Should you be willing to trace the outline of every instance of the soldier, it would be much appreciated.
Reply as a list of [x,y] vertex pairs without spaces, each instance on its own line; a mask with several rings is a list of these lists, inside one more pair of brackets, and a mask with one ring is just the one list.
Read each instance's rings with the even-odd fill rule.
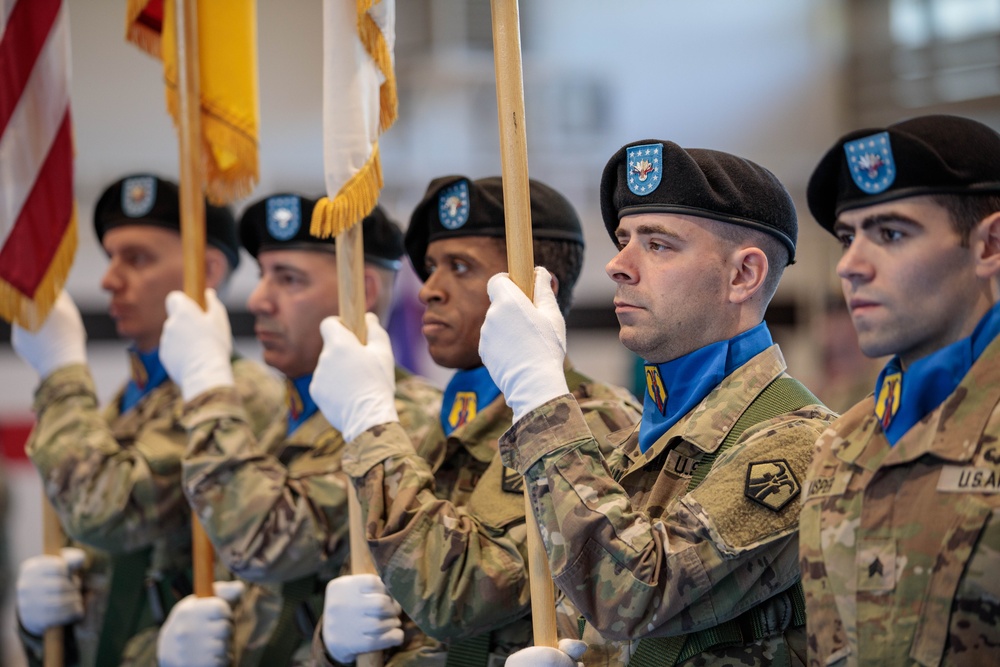
[[[308,232],[315,201],[292,194],[275,194],[251,205],[239,220],[243,245],[260,265],[260,280],[248,300],[266,362],[286,376],[288,411],[258,440],[242,415],[223,362],[224,310],[216,301],[205,314],[184,294],[170,294],[161,348],[168,372],[182,387],[207,368],[219,369],[214,380],[186,402],[183,417],[190,439],[183,463],[183,485],[220,558],[233,573],[255,585],[249,586],[235,612],[235,664],[274,666],[307,663],[314,628],[321,612],[324,585],[340,573],[348,557],[347,479],[340,469],[345,440],[320,414],[308,389],[323,345],[319,322],[338,312],[338,280],[334,238],[318,239]],[[228,605],[216,598],[183,600],[164,627],[159,648],[161,664],[189,667],[217,663],[227,651],[227,623],[212,623],[228,613]],[[403,234],[378,206],[363,222],[365,308],[376,318],[387,318],[403,249]],[[440,391],[398,367],[390,370],[395,379],[395,403],[391,395],[372,411],[398,413],[410,440],[419,444],[436,419],[441,399]],[[358,378],[342,374],[335,381],[351,387]],[[412,634],[407,637],[419,646],[425,638]]]
[[870,357],[894,355],[880,374],[873,393],[845,413],[820,439],[809,471],[801,520],[801,560],[808,615],[810,664],[863,665],[931,664],[976,665],[1000,664],[1000,581],[995,572],[1000,544],[1000,529],[993,517],[1000,502],[1000,309],[997,305],[1000,270],[1000,135],[985,125],[965,118],[936,115],[846,134],[826,153],[811,176],[807,190],[809,207],[819,224],[838,239],[844,250],[836,268],[862,351]]
[[[504,463],[525,476],[556,584],[586,617],[587,665],[759,665],[801,663],[805,650],[796,543],[800,487],[815,440],[834,416],[790,375],[762,317],[786,266],[793,261],[798,225],[791,197],[771,173],[748,160],[713,150],[685,149],[672,142],[651,140],[630,143],[613,155],[603,173],[600,190],[603,220],[619,251],[605,269],[617,287],[615,301],[622,344],[645,360],[646,389],[641,423],[612,437],[619,445],[605,457],[591,428],[555,374],[565,349],[563,322],[539,276],[532,304],[505,275],[490,279],[491,306],[483,327],[480,353],[514,411],[514,425],[500,440]],[[508,665],[575,665],[574,660],[551,649],[534,647],[518,654]]]
[[[69,549],[67,558],[40,555],[23,562],[17,584],[17,605],[25,647],[33,664],[42,660],[41,636],[47,627],[72,623],[67,664],[94,665],[155,664],[155,640],[158,628],[173,604],[191,590],[190,511],[181,486],[181,461],[188,435],[180,419],[183,390],[168,379],[157,348],[166,314],[162,301],[167,293],[183,286],[183,255],[179,230],[179,198],[176,184],[142,173],[116,181],[99,197],[94,214],[95,231],[111,262],[100,284],[112,295],[109,312],[121,337],[130,340],[131,378],[102,412],[98,407],[94,384],[86,363],[85,334],[79,313],[69,296],[63,292],[42,328],[33,334],[15,326],[12,336],[13,349],[36,369],[42,381],[35,394],[36,426],[26,447],[67,534],[87,550]],[[226,358],[237,389],[237,408],[259,433],[272,421],[280,406],[280,384],[260,365],[231,355],[227,347]],[[234,219],[227,208],[206,205],[206,285],[220,288],[239,261]],[[80,566],[79,578],[71,575]]]
[[[496,440],[511,424],[511,411],[478,356],[479,330],[489,304],[485,283],[495,272],[507,270],[502,183],[497,177],[472,180],[458,175],[434,179],[412,215],[405,239],[408,255],[424,283],[419,296],[426,307],[422,328],[433,360],[456,371],[446,390],[431,449],[414,451],[401,424],[365,409],[367,404],[386,400],[393,388],[385,371],[393,362],[385,345],[360,345],[336,319],[323,321],[324,351],[311,388],[319,406],[333,423],[340,424],[349,443],[343,464],[359,491],[370,549],[389,596],[377,589],[368,600],[372,608],[381,595],[381,618],[392,617],[391,595],[426,634],[446,643],[437,656],[422,656],[422,665],[496,665],[513,651],[532,643],[523,492],[520,477],[502,468]],[[568,312],[583,259],[583,234],[577,214],[565,197],[538,181],[530,183],[535,261],[551,269],[560,309]],[[608,433],[634,421],[638,413],[634,400],[625,390],[597,383],[562,362],[556,372],[572,389],[595,433]],[[358,604],[346,603],[332,584],[327,593],[321,634],[330,655],[342,664],[378,643],[379,618],[371,620],[373,635],[366,635]],[[360,378],[351,392],[335,379],[344,376]],[[575,618],[560,630],[563,637],[577,637]]]

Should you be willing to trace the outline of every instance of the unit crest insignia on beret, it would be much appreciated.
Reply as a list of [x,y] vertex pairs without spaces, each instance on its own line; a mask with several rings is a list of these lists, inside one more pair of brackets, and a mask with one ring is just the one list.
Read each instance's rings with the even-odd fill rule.
[[446,188],[442,189],[439,195],[438,205],[439,217],[442,226],[450,230],[454,230],[460,228],[468,221],[470,212],[470,199],[468,181],[462,180]]
[[844,143],[844,148],[853,181],[863,191],[869,194],[879,194],[891,186],[896,176],[896,171],[888,132],[883,131],[877,134]]
[[148,214],[154,205],[156,198],[156,179],[152,176],[137,176],[126,179],[122,185],[121,196],[121,207],[124,214],[132,218],[140,218]]
[[755,462],[748,465],[745,487],[745,496],[752,501],[761,505],[775,512],[779,512],[800,493],[801,487],[790,466],[785,459]]
[[663,144],[657,143],[628,147],[627,152],[627,162],[628,186],[630,191],[637,196],[645,196],[656,190],[662,179],[662,160]]
[[300,201],[296,196],[276,196],[267,199],[266,222],[268,232],[275,240],[284,241],[291,239],[298,233],[302,223]]

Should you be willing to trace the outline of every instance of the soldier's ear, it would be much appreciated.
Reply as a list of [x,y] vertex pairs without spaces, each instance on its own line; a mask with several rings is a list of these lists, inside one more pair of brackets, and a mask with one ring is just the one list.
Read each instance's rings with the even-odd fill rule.
[[207,246],[205,250],[205,261],[206,265],[205,278],[206,286],[218,290],[219,286],[224,282],[229,270],[229,264],[224,255],[219,249],[212,246]]
[[976,268],[977,277],[988,279],[997,278],[1000,274],[1000,211],[993,213],[982,220],[973,232],[970,242],[975,252]]
[[763,250],[754,246],[747,246],[735,250],[730,257],[731,279],[729,285],[729,299],[731,303],[738,304],[744,303],[751,299],[761,288],[769,271],[769,265],[767,257]]

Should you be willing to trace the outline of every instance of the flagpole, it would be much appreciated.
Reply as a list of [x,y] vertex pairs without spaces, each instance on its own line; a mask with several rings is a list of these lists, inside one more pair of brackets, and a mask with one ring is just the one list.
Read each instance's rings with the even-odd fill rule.
[[[528,297],[532,299],[534,276],[523,84],[517,0],[491,0],[495,64],[508,263],[508,271],[512,280]],[[555,612],[555,591],[544,546],[531,506],[529,490],[525,484],[524,492],[527,529],[527,548],[534,645],[556,647],[558,643]]]
[[[363,227],[360,221],[336,236],[336,250],[338,281],[339,315],[345,326],[354,333],[363,344],[367,342],[363,242]],[[377,574],[367,543],[361,507],[357,489],[348,481],[349,542],[351,574]],[[380,650],[359,655],[356,660],[357,667],[383,667],[383,654]]]
[[[181,235],[184,263],[184,293],[205,309],[205,219],[203,166],[201,156],[200,92],[198,70],[197,0],[176,0],[177,63],[178,75],[178,111]],[[213,596],[213,579],[214,555],[211,544],[197,515],[192,511],[192,553],[195,594],[199,597]]]
[[[65,542],[65,537],[58,516],[47,497],[43,494],[42,502],[43,508],[43,553],[50,555],[60,555],[61,549]],[[44,635],[43,660],[44,667],[64,667],[65,631],[65,626],[54,626],[45,630]]]

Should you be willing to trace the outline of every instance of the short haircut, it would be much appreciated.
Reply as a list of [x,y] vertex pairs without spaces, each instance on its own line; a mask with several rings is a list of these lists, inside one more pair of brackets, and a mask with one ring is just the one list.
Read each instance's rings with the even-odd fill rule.
[[1000,212],[1000,195],[994,193],[972,194],[944,194],[932,195],[932,200],[947,211],[950,215],[953,229],[960,235],[962,247],[968,246],[972,231],[986,217],[996,212]]
[[775,237],[755,229],[733,224],[719,222],[713,227],[724,240],[734,249],[738,246],[745,247],[749,246],[756,247],[763,251],[768,261],[768,271],[761,288],[757,293],[762,300],[762,306],[766,308],[775,294],[785,268],[789,262],[789,252],[787,246]]

